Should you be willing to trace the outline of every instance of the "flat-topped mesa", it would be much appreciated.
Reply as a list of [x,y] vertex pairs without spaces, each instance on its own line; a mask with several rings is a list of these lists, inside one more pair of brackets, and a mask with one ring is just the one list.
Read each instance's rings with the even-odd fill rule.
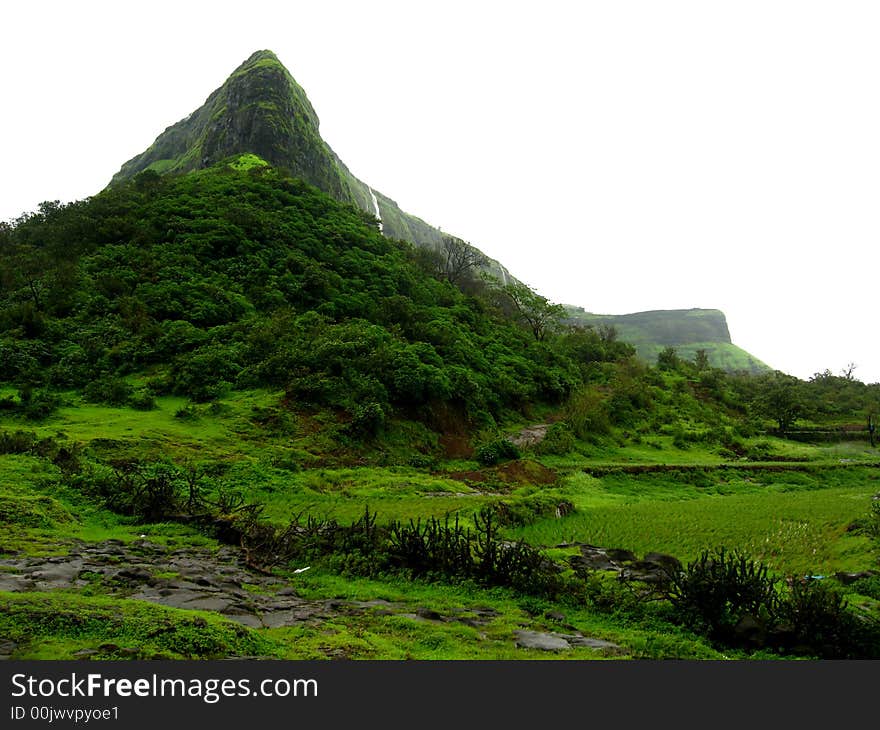
[[575,306],[567,306],[568,317],[572,324],[614,327],[620,339],[634,345],[640,357],[649,362],[655,362],[659,353],[666,347],[673,347],[684,357],[692,359],[698,350],[705,350],[712,366],[731,371],[763,372],[770,369],[765,363],[732,343],[725,313],[716,309],[656,310],[620,315],[593,314]]
[[[125,163],[112,179],[111,185],[121,183],[148,169],[161,173],[183,173],[208,167],[226,158],[243,154],[253,154],[311,184],[340,201],[353,204],[381,221],[381,231],[390,238],[402,239],[422,247],[439,248],[444,235],[440,230],[401,210],[395,201],[355,177],[320,135],[318,117],[305,92],[271,50],[259,50],[243,62],[216,91],[210,94],[204,104],[182,120],[166,129],[147,150]],[[512,278],[498,262],[490,259],[486,269],[500,280]]]

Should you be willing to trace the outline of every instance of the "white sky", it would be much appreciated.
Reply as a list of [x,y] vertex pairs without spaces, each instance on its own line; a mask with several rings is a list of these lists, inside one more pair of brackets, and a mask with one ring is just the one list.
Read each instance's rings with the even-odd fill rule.
[[551,299],[603,313],[694,307],[719,308],[726,312],[733,340],[772,366],[805,378],[828,367],[836,374],[850,361],[863,381],[880,382],[880,344],[877,339],[880,208],[880,4],[873,2],[650,0],[506,2],[417,2],[313,0],[306,2],[31,2],[2,5],[0,152],[0,220],[9,219],[45,200],[82,198],[101,190],[124,161],[145,149],[160,132],[192,111],[254,50],[272,49],[307,92],[321,120],[323,136],[355,174],[414,214],[472,242]]

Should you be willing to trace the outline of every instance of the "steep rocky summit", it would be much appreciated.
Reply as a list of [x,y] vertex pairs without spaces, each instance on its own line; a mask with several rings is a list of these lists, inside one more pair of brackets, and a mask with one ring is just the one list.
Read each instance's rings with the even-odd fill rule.
[[201,107],[163,132],[147,150],[124,164],[111,183],[124,181],[144,170],[151,169],[161,173],[181,173],[208,167],[227,157],[243,153],[253,153],[273,165],[286,169],[341,201],[355,203],[364,209],[372,211],[366,186],[354,178],[320,136],[318,118],[304,91],[271,51],[263,50],[255,53],[236,69],[223,85],[212,93]]
[[[161,174],[187,172],[208,167],[231,156],[250,153],[306,181],[342,202],[353,204],[377,218],[385,235],[425,247],[440,247],[443,235],[440,230],[401,210],[395,201],[356,178],[320,135],[318,116],[303,90],[272,51],[262,50],[254,53],[231,74],[224,84],[210,95],[202,106],[163,132],[147,150],[126,162],[112,179],[111,185],[127,180],[145,170],[153,170]],[[497,262],[490,259],[487,269],[502,281],[510,278],[509,273]]]

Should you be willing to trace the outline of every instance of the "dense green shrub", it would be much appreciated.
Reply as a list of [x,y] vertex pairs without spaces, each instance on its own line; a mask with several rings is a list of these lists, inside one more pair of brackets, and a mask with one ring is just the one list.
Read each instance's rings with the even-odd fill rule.
[[[150,189],[131,183],[110,188],[87,200],[56,207],[50,220],[41,214],[25,216],[4,231],[4,243],[15,255],[0,259],[0,381],[88,389],[88,398],[117,405],[126,401],[118,383],[95,374],[112,373],[119,379],[159,364],[163,391],[179,393],[202,403],[216,398],[229,388],[271,386],[286,389],[300,402],[352,411],[360,403],[375,402],[388,418],[397,411],[429,422],[438,402],[477,422],[525,407],[534,400],[560,401],[582,380],[578,357],[615,358],[621,351],[602,341],[559,347],[549,338],[540,344],[491,303],[479,286],[468,295],[419,269],[409,245],[388,240],[366,222],[361,213],[276,170],[238,171],[222,164],[208,171],[166,178]],[[51,287],[51,295],[35,303],[25,280],[17,274],[24,266]]]
[[18,430],[14,432],[0,431],[0,454],[23,454],[30,453],[35,447],[37,440],[37,436],[34,432]]
[[851,590],[856,593],[873,598],[880,601],[880,576],[871,576],[855,580],[850,586]]
[[683,623],[716,639],[731,640],[736,624],[747,615],[764,618],[774,617],[778,608],[777,580],[770,576],[767,567],[741,553],[721,548],[715,551],[706,550],[683,570],[672,572],[668,596],[676,614]]
[[169,461],[142,462],[129,460],[114,463],[112,467],[90,465],[67,475],[67,480],[70,485],[87,495],[100,501],[108,508],[120,514],[132,516],[142,521],[153,522],[185,517],[190,520],[194,515],[206,512],[207,508],[196,480],[189,478],[182,468]]
[[20,404],[19,407],[22,414],[29,420],[41,420],[46,418],[56,411],[60,404],[60,399],[57,395],[46,389],[37,389],[23,388],[19,393]]
[[86,399],[93,402],[117,406],[122,406],[127,404],[133,393],[133,387],[122,378],[111,376],[104,376],[89,383],[83,390],[83,394]]
[[880,653],[880,622],[857,616],[848,609],[846,600],[840,592],[818,579],[804,578],[790,579],[786,590],[778,580],[770,576],[767,567],[738,552],[729,552],[722,548],[713,552],[705,551],[684,569],[673,572],[667,596],[679,621],[721,643],[756,648],[765,647],[784,653],[793,653],[824,658],[876,658]]
[[359,405],[355,408],[350,425],[350,429],[353,434],[362,438],[371,438],[376,436],[384,429],[386,417],[381,405],[375,402],[371,402]]
[[128,401],[128,404],[133,408],[137,410],[146,411],[152,410],[156,408],[156,402],[154,396],[148,390],[138,390],[133,392]]
[[510,587],[522,593],[541,596],[555,596],[563,587],[556,565],[545,558],[541,552],[524,542],[510,543],[502,538],[495,510],[485,509],[474,515],[475,530],[462,527],[457,516],[452,522],[448,516],[442,521],[432,518],[425,522],[394,523],[391,527],[388,550],[388,565],[418,577],[456,579],[471,579],[486,585]]
[[553,494],[540,493],[522,497],[496,502],[491,507],[501,525],[506,526],[525,526],[550,517],[563,517],[575,512],[574,504],[569,500]]
[[822,658],[847,659],[876,658],[880,652],[880,627],[876,620],[861,619],[848,610],[846,600],[841,593],[817,579],[806,578],[793,581],[790,591],[780,606],[780,618],[791,629],[793,636],[790,649]]
[[498,438],[481,445],[475,451],[475,458],[482,466],[491,466],[507,460],[517,459],[521,457],[521,453],[518,447],[506,438]]
[[545,437],[535,447],[536,453],[544,455],[564,455],[569,453],[574,449],[576,441],[573,432],[567,423],[561,422],[551,425],[547,430]]
[[610,432],[611,426],[608,406],[605,395],[595,386],[589,386],[578,389],[571,395],[565,406],[565,419],[577,437],[586,440],[591,440]]

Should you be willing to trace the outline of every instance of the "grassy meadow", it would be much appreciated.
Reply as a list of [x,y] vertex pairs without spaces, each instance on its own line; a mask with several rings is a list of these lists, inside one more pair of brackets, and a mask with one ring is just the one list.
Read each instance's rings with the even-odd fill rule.
[[[278,421],[278,393],[254,389],[201,406],[176,397],[160,397],[151,411],[91,404],[70,393],[54,415],[34,423],[13,415],[0,416],[0,433],[25,432],[79,449],[84,459],[104,469],[137,455],[183,465],[212,465],[221,485],[262,506],[262,518],[280,527],[304,515],[351,525],[368,509],[380,523],[416,521],[455,515],[469,528],[481,507],[509,505],[520,518],[502,527],[504,539],[526,541],[562,565],[579,550],[575,543],[673,555],[686,564],[716,546],[740,550],[765,564],[777,576],[823,576],[874,569],[878,544],[864,531],[852,527],[869,520],[872,497],[880,491],[876,452],[859,443],[814,446],[763,437],[753,440],[767,461],[733,460],[710,445],[676,448],[668,436],[658,435],[648,444],[579,440],[567,455],[543,455],[527,447],[519,460],[486,468],[473,459],[424,456],[412,448],[414,424],[393,425],[386,440],[358,449],[340,450],[338,426],[319,414],[298,413]],[[331,616],[318,623],[265,629],[241,627],[214,613],[157,606],[132,600],[102,581],[61,591],[20,593],[0,591],[0,632],[16,643],[15,658],[73,658],[84,651],[95,657],[129,657],[120,647],[139,644],[138,657],[266,656],[279,658],[490,659],[529,658],[720,658],[765,655],[723,646],[671,621],[668,609],[655,602],[640,602],[610,574],[595,572],[580,598],[547,599],[502,587],[488,588],[470,581],[411,579],[392,573],[366,577],[319,562],[299,576],[278,565],[272,572],[310,601],[389,602],[394,611],[371,609]],[[151,523],[112,511],[64,477],[62,468],[35,450],[0,455],[0,559],[64,555],[79,545],[111,540],[131,546],[144,539],[174,549],[218,549],[221,545],[201,528],[171,520]],[[612,654],[582,647],[559,653],[517,647],[511,637],[520,629],[549,633],[574,631],[620,645]],[[870,613],[877,612],[877,598],[850,592],[849,602]],[[572,513],[557,517],[547,505],[570,502]],[[488,619],[456,621],[478,609],[488,609]],[[156,629],[174,624],[173,633]]]

